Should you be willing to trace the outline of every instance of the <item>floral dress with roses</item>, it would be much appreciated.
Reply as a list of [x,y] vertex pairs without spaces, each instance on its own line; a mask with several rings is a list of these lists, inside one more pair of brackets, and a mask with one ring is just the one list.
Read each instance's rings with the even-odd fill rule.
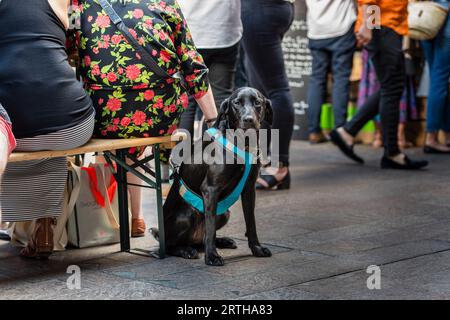
[[131,33],[146,50],[153,55],[158,64],[171,75],[180,71],[184,75],[186,90],[179,81],[169,78],[161,78],[143,63],[140,57],[102,9],[97,0],[72,0],[72,20],[76,26],[76,42],[81,62],[80,71],[86,88],[96,108],[96,123],[94,135],[99,138],[127,138],[169,135],[176,129],[181,114],[188,105],[188,93],[199,99],[208,91],[207,69],[194,44],[186,23],[176,0],[135,0],[109,1],[122,18]]

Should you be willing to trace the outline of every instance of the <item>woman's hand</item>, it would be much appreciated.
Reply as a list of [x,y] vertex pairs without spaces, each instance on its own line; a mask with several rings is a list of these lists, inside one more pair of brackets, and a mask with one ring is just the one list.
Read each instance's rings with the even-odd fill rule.
[[368,26],[364,23],[362,23],[360,28],[358,32],[356,33],[357,45],[360,46],[365,46],[370,43],[370,42],[372,39],[372,30],[368,28]]

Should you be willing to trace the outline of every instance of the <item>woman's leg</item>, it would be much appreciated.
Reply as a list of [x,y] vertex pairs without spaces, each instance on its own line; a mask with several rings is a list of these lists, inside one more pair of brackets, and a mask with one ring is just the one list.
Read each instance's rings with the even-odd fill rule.
[[[3,221],[9,222],[37,220],[36,227],[27,247],[22,251],[22,255],[28,257],[36,257],[47,256],[51,253],[53,246],[52,226],[55,218],[61,215],[67,178],[67,161],[65,157],[51,159],[28,161],[8,164],[1,184],[0,201],[2,205]],[[94,125],[94,114],[80,124],[71,128],[48,134],[30,138],[18,139],[16,151],[63,150],[73,149],[86,143],[91,138]]]
[[430,87],[427,106],[427,130],[426,145],[440,151],[450,152],[450,147],[440,144],[438,140],[438,132],[442,130],[450,132],[450,122],[448,114],[449,102],[448,80],[450,76],[450,35],[447,37],[444,29],[436,38],[423,44],[425,55],[430,67]]
[[265,1],[261,2],[250,0],[245,0],[243,4],[243,19],[244,29],[243,44],[246,56],[247,69],[251,86],[261,87],[264,92],[272,102],[274,115],[272,129],[278,129],[280,134],[279,149],[279,160],[285,166],[274,171],[276,180],[281,181],[287,174],[287,167],[289,163],[289,148],[293,130],[294,118],[293,101],[285,68],[283,53],[281,44],[284,33],[288,30],[293,18],[294,12],[293,6],[287,2],[279,2]]

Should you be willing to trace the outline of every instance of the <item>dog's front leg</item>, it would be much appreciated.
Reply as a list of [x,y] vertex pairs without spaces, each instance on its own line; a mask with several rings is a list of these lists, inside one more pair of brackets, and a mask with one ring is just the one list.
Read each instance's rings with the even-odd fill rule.
[[261,246],[258,238],[256,229],[255,212],[255,200],[256,194],[255,187],[254,183],[247,183],[241,195],[244,215],[246,226],[246,235],[248,239],[248,243],[253,255],[257,257],[270,257],[271,253],[269,249],[265,247]]
[[218,266],[223,266],[224,264],[223,258],[218,254],[216,247],[216,216],[218,197],[219,192],[217,187],[207,186],[202,187],[202,192],[205,209],[205,233],[204,237],[205,251],[205,262],[207,265]]

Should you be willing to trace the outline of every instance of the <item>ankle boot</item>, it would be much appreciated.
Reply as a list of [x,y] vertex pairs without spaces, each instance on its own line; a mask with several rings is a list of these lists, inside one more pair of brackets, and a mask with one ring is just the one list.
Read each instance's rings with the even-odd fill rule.
[[41,218],[36,221],[35,227],[32,235],[26,247],[20,253],[22,257],[40,259],[46,259],[52,254],[54,245],[53,240],[53,227],[56,223],[56,219],[52,218]]

